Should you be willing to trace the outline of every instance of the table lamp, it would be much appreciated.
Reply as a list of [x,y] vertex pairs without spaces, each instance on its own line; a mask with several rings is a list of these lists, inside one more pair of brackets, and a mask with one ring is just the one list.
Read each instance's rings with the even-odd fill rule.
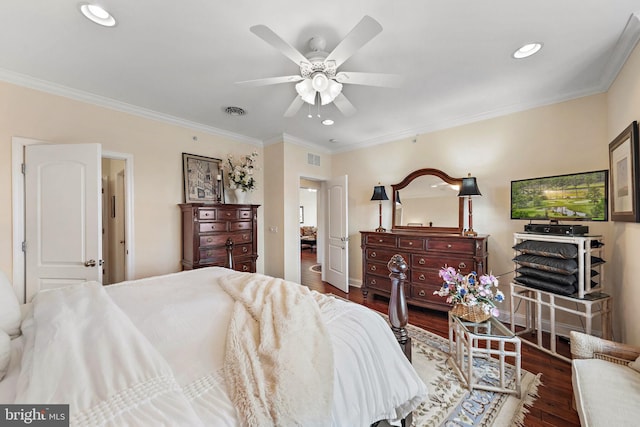
[[382,227],[382,200],[389,200],[383,185],[379,185],[374,187],[374,191],[370,201],[379,201],[379,227],[374,231],[379,232],[384,232],[387,230]]
[[480,191],[477,185],[476,178],[471,176],[469,172],[468,177],[462,179],[462,184],[458,196],[461,197],[468,196],[468,215],[469,217],[468,222],[469,229],[463,232],[463,235],[468,236],[477,236],[477,232],[473,231],[472,216],[472,196],[477,196],[481,195]]

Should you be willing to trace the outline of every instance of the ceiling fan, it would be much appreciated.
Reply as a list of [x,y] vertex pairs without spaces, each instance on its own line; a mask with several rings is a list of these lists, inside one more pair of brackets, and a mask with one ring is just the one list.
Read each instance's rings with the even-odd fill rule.
[[322,105],[333,103],[343,115],[349,116],[355,113],[356,109],[350,101],[342,93],[343,84],[353,84],[382,87],[399,87],[401,83],[400,75],[357,72],[338,72],[338,68],[358,50],[382,31],[382,27],[375,19],[365,16],[337,46],[331,53],[325,52],[326,42],[322,37],[313,37],[309,42],[310,51],[304,55],[285,41],[265,25],[251,26],[250,31],[277,49],[300,67],[300,75],[294,75],[266,78],[239,82],[235,84],[248,87],[253,87],[284,83],[296,83],[295,87],[298,94],[283,115],[290,118],[295,115],[305,102],[314,106],[318,101]]

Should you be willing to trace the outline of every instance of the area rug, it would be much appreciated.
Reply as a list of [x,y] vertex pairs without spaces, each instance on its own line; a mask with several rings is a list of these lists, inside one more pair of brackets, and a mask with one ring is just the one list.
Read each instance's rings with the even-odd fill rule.
[[321,273],[321,264],[317,264],[313,265],[309,268],[311,272],[312,271],[317,273]]
[[[503,393],[474,390],[470,392],[453,367],[452,361],[448,360],[449,352],[449,341],[444,338],[412,325],[407,325],[407,331],[412,340],[412,362],[418,373],[428,387],[428,398],[413,413],[413,427],[458,426],[523,426],[525,414],[537,398],[537,389],[541,385],[540,374],[535,375],[524,370],[521,371],[521,382],[522,398]],[[474,376],[480,378],[480,383],[495,384],[499,381],[498,359],[474,358]],[[514,383],[515,367],[508,365],[506,371],[510,383]]]

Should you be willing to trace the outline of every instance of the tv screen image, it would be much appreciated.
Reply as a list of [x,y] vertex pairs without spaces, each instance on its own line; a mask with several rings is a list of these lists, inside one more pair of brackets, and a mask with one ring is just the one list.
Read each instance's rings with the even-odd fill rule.
[[511,219],[541,220],[608,221],[608,170],[596,171],[552,176],[511,181]]

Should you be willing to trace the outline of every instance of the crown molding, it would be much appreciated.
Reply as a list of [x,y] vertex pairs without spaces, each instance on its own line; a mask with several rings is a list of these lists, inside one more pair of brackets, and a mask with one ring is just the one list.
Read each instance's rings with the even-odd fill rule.
[[262,140],[227,131],[151,110],[105,97],[54,83],[4,69],[0,69],[0,80],[20,86],[48,93],[118,111],[161,122],[231,139],[236,141],[258,146],[263,146]]
[[631,15],[613,49],[606,67],[600,81],[602,91],[606,92],[617,77],[620,71],[640,39],[640,14],[637,12]]

